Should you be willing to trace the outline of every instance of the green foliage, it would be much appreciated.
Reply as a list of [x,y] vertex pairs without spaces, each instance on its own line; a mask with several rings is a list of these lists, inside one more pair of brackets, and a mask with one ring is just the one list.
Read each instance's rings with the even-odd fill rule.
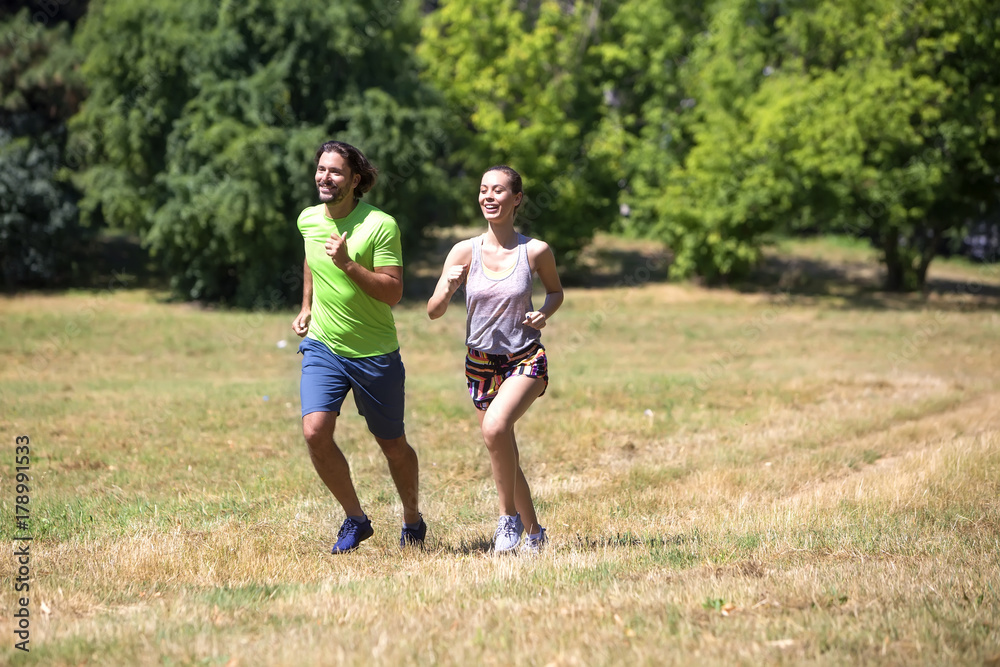
[[465,215],[478,217],[473,211],[479,175],[492,164],[507,163],[523,175],[526,198],[517,222],[527,231],[550,243],[561,264],[572,265],[580,248],[591,239],[595,229],[607,228],[614,219],[622,138],[621,127],[601,113],[601,90],[594,76],[599,54],[593,49],[595,9],[590,3],[577,3],[569,9],[554,1],[530,2],[527,11],[515,0],[486,3],[469,0],[445,0],[426,20],[419,53],[426,65],[425,77],[442,91],[451,109],[466,121],[462,149],[455,153],[456,164],[469,178],[462,186],[468,204]]
[[698,274],[714,282],[745,273],[759,258],[760,236],[770,230],[787,212],[794,185],[786,181],[784,167],[770,159],[774,148],[768,141],[754,141],[753,125],[771,125],[770,118],[751,119],[756,111],[751,97],[759,83],[770,52],[774,50],[775,25],[781,14],[781,6],[773,3],[748,3],[730,2],[720,4],[707,21],[706,30],[693,39],[689,57],[676,76],[686,94],[675,122],[688,141],[675,152],[675,160],[662,173],[661,188],[653,188],[652,196],[637,201],[637,210],[652,218],[651,232],[668,243],[675,254],[670,273],[682,277]]
[[57,129],[75,112],[85,92],[77,70],[80,58],[70,43],[71,33],[67,24],[61,23],[47,29],[40,23],[32,20],[30,11],[26,9],[0,22],[0,115],[4,128],[19,135],[40,133]]
[[[523,230],[549,242],[566,268],[599,228],[655,236],[672,247],[674,277],[702,276],[719,282],[747,275],[774,234],[801,231],[847,233],[868,238],[878,247],[890,289],[920,289],[933,256],[962,236],[966,223],[995,214],[998,208],[1000,18],[990,0],[800,0],[719,0],[708,4],[667,0],[620,0],[567,3],[553,1],[381,0],[364,5],[270,0],[202,5],[170,0],[97,2],[72,33],[89,3],[72,0],[23,9],[15,3],[0,5],[0,118],[4,125],[3,166],[5,234],[1,252],[11,280],[50,280],[58,252],[41,230],[49,223],[87,243],[75,213],[78,186],[83,221],[139,233],[182,297],[269,306],[298,299],[301,247],[293,225],[299,210],[315,201],[312,158],[319,142],[335,137],[359,145],[381,170],[381,181],[366,197],[398,218],[408,254],[427,226],[477,220],[476,182],[486,167],[504,161],[523,173],[526,197],[518,218]],[[88,94],[65,147],[63,125]],[[49,257],[12,269],[25,256]]]
[[634,197],[639,224],[669,244],[675,253],[673,276],[701,275],[716,280],[744,276],[759,258],[760,248],[772,232],[805,229],[866,234],[880,247],[889,289],[922,288],[928,264],[942,246],[960,234],[968,219],[996,207],[997,132],[996,105],[1000,80],[989,65],[998,58],[1000,20],[984,0],[936,1],[913,7],[901,0],[799,3],[793,9],[784,3],[726,0],[715,7],[706,32],[697,38],[690,57],[678,73],[690,110],[677,115],[681,135],[692,141],[673,150],[673,163],[663,173],[659,198]]
[[299,298],[302,249],[294,224],[300,210],[316,201],[313,177],[315,149],[327,138],[337,138],[357,144],[383,172],[383,183],[368,196],[396,217],[408,244],[451,208],[448,192],[427,189],[427,181],[444,175],[439,165],[450,146],[447,119],[432,95],[416,80],[411,51],[419,35],[419,14],[415,3],[385,0],[367,5],[268,1],[206,5],[160,0],[139,5],[123,0],[111,0],[92,8],[80,35],[80,48],[88,53],[84,71],[93,92],[73,125],[75,148],[88,164],[79,179],[86,194],[81,204],[85,215],[139,233],[170,275],[175,292],[186,298],[220,300],[240,305],[272,305]]
[[75,202],[77,195],[70,185],[55,175],[59,167],[60,143],[57,137],[12,137],[8,132],[0,131],[0,199],[3,203],[0,214],[0,279],[4,288],[9,290],[25,286],[49,286],[64,283],[81,273],[92,231],[80,226]]
[[[787,67],[810,72],[811,98],[797,108],[797,150],[791,161],[804,179],[837,183],[825,225],[866,233],[881,250],[889,290],[922,289],[929,263],[941,248],[960,234],[968,220],[996,206],[997,131],[994,102],[1000,79],[982,64],[997,57],[1000,44],[996,40],[1000,21],[985,3],[972,0],[959,3],[931,2],[903,11],[898,2],[823,5],[822,11],[794,16],[785,30],[789,42]],[[805,202],[817,209],[814,199]]]
[[79,58],[70,43],[70,29],[64,22],[47,29],[25,9],[0,21],[0,220],[0,281],[7,291],[24,286],[49,286],[64,283],[80,273],[92,232],[79,224],[76,202],[79,195],[64,176],[65,121],[75,110],[84,93],[76,69]]
[[626,206],[627,216],[619,221],[625,231],[638,234],[649,233],[659,218],[655,205],[662,193],[663,177],[686,151],[691,143],[678,121],[678,115],[687,103],[678,71],[693,47],[694,37],[705,28],[706,9],[698,4],[658,0],[625,0],[605,5],[606,16],[602,22],[601,38],[595,49],[599,57],[602,89],[605,93],[606,114],[624,131],[622,163],[624,186],[620,193],[620,202]]

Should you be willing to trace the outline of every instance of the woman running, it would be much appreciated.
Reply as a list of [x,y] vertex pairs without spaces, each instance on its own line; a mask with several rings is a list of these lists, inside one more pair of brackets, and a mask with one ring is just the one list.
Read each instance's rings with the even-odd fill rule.
[[[519,462],[513,426],[548,386],[546,353],[540,341],[541,330],[563,301],[563,291],[552,251],[545,242],[522,235],[514,229],[515,214],[523,198],[522,179],[516,171],[504,164],[487,169],[480,182],[479,205],[489,228],[480,236],[457,243],[449,252],[433,295],[426,306],[430,319],[442,317],[456,291],[465,283],[467,315],[466,336],[466,373],[469,390],[478,414],[482,435],[490,455],[492,472],[499,496],[500,516],[494,539],[494,551],[500,553],[516,549],[526,529],[525,551],[539,552],[547,538],[535,512],[529,488]],[[546,292],[543,306],[536,311],[532,304],[532,282],[537,273]]]

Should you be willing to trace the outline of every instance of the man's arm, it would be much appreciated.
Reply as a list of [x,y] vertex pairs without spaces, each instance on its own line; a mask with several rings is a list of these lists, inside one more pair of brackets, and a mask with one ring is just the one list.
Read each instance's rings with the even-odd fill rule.
[[303,273],[303,290],[302,309],[311,309],[313,294],[313,277],[307,260],[304,260]]
[[346,242],[343,237],[334,232],[325,245],[326,253],[341,270],[367,295],[390,306],[396,305],[402,297],[403,287],[402,283],[403,271],[402,266],[380,266],[371,271],[352,260],[348,255]]
[[299,315],[293,320],[292,329],[299,337],[304,337],[308,331],[309,326],[311,319],[311,306],[313,294],[313,277],[307,261],[304,261],[303,276],[303,294],[302,303]]
[[394,306],[401,300],[403,291],[403,268],[399,266],[389,266],[375,267],[372,272],[350,259],[344,266],[340,267],[362,291],[369,296],[390,306]]

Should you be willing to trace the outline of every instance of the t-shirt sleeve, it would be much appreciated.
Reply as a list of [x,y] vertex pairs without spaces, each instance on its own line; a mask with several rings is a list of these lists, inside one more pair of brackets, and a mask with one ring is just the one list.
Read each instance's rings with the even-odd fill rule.
[[373,267],[394,266],[402,266],[402,256],[400,230],[395,220],[387,216],[381,223],[374,239]]
[[296,221],[296,226],[304,239],[308,235],[310,224],[310,216],[311,210],[307,208],[301,211]]

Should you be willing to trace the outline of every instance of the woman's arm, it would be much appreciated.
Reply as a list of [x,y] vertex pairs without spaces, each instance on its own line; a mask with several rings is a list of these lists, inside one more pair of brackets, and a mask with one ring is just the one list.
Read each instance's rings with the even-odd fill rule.
[[466,280],[472,255],[471,241],[467,240],[456,244],[450,251],[444,263],[441,275],[437,283],[433,294],[428,301],[427,308],[428,315],[432,320],[441,317],[446,311],[453,295]]
[[541,308],[536,311],[526,313],[523,324],[536,329],[544,328],[548,318],[562,305],[564,298],[564,294],[553,253],[547,244],[534,238],[529,247],[529,258],[546,291],[544,302]]

